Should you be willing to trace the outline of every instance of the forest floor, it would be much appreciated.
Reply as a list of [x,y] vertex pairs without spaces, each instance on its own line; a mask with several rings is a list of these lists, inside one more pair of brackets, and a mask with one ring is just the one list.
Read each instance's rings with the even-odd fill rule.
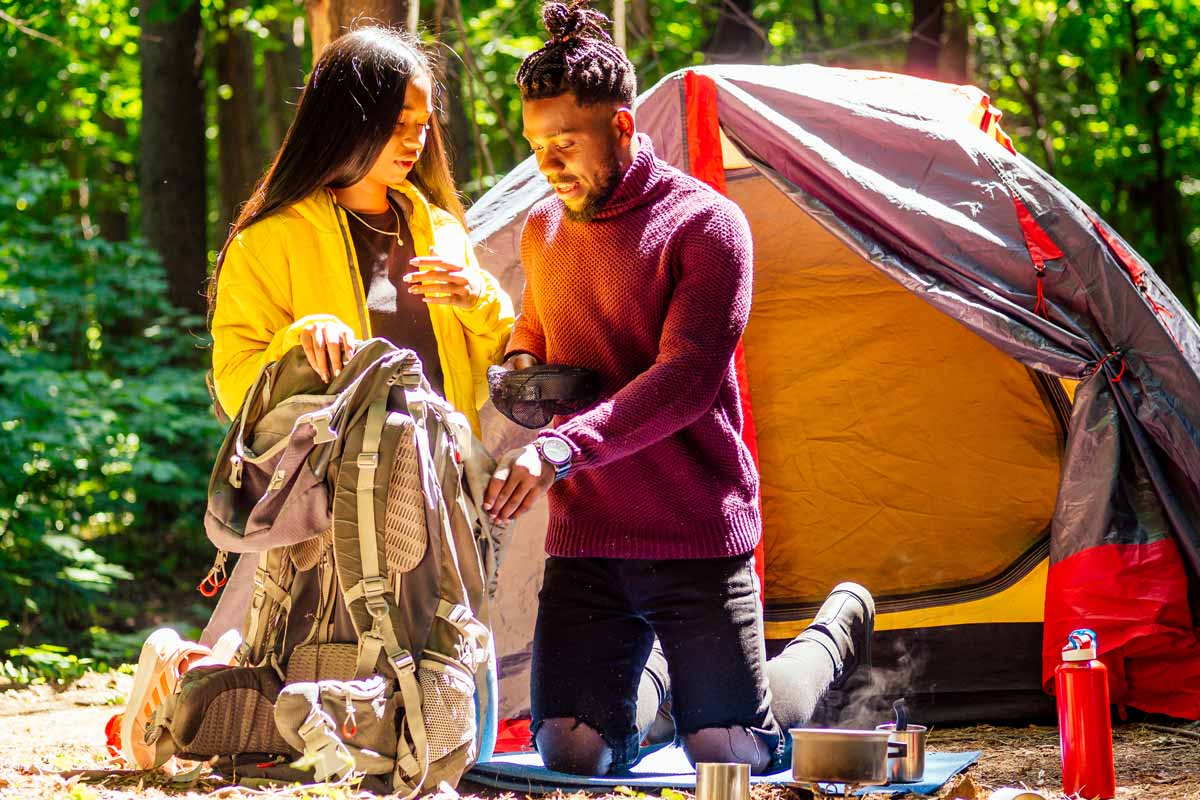
[[[204,778],[180,783],[167,776],[117,770],[106,754],[103,728],[110,716],[121,709],[132,682],[131,676],[115,673],[89,674],[66,687],[37,686],[0,691],[0,798],[27,800],[123,800],[135,798],[319,798],[342,800],[360,797],[350,786],[313,787],[266,790],[247,789]],[[1021,786],[1042,792],[1045,797],[1062,800],[1057,733],[1051,726],[1005,727],[984,725],[931,731],[929,748],[944,751],[981,750],[980,761],[941,790],[937,797],[985,800],[995,787]],[[1200,725],[1179,723],[1118,725],[1114,733],[1118,798],[1133,800],[1200,800]],[[808,792],[775,786],[754,786],[753,800],[807,800]],[[517,799],[513,796],[462,784],[461,800],[485,798]],[[658,796],[629,791],[607,796],[591,796],[596,800],[652,800]],[[551,800],[587,800],[588,795],[557,795]],[[669,799],[691,798],[687,793],[668,792]],[[436,800],[452,800],[444,795]]]

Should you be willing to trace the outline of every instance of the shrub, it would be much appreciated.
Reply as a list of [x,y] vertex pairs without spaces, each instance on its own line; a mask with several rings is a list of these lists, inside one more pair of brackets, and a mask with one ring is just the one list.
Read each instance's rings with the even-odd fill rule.
[[202,518],[207,476],[222,432],[209,411],[203,376],[208,354],[202,319],[187,316],[167,302],[164,270],[155,253],[142,242],[111,242],[86,236],[79,218],[62,211],[72,186],[61,170],[27,167],[0,174],[0,617],[13,623],[0,630],[0,648],[50,641],[87,652],[97,633],[110,626],[125,630],[147,623],[147,616],[165,601],[175,606],[189,598],[183,592],[203,574],[213,551],[203,536]]

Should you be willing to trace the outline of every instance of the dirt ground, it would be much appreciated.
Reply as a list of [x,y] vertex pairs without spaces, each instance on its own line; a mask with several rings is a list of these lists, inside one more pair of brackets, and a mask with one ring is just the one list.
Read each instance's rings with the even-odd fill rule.
[[[130,675],[92,674],[59,691],[46,686],[0,691],[0,799],[130,800],[134,798],[319,798],[347,800],[361,796],[350,786],[341,786],[259,790],[228,786],[202,778],[174,781],[166,776],[116,771],[106,755],[103,730],[106,720],[121,708],[132,681]],[[1057,731],[1049,727],[1012,728],[985,725],[932,731],[928,747],[941,751],[982,750],[980,761],[938,793],[938,798],[986,799],[993,788],[1022,786],[1040,791],[1048,798],[1062,800]],[[1143,800],[1200,800],[1200,725],[1175,723],[1119,725],[1114,734],[1119,798]],[[807,800],[809,793],[784,787],[755,786],[752,800]],[[474,788],[464,784],[460,800],[491,798],[518,800],[513,794],[467,794]],[[599,800],[648,800],[657,796],[632,792],[595,797]],[[585,800],[586,795],[551,795],[549,800]],[[691,800],[686,793],[668,792],[665,800]],[[434,800],[454,800],[452,794]]]

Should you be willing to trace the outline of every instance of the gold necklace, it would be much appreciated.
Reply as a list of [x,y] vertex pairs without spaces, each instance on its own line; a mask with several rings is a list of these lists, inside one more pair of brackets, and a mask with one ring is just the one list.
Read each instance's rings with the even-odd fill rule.
[[399,234],[402,224],[398,212],[393,204],[389,202],[388,206],[395,216],[398,228],[394,231],[381,230],[373,226],[350,208],[343,206],[343,208],[346,212],[355,217],[358,221],[371,230],[377,233],[395,237],[397,246],[403,246],[404,243]]

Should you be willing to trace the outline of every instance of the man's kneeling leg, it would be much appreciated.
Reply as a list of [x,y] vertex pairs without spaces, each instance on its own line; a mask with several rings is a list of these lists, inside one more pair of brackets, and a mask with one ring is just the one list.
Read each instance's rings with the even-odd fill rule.
[[599,732],[587,724],[573,718],[549,718],[541,722],[535,737],[536,747],[546,767],[552,770],[565,773],[596,776],[608,774],[614,758],[612,749]]
[[683,737],[683,747],[693,765],[699,762],[733,762],[750,764],[752,774],[762,774],[767,771],[772,761],[773,752],[764,740],[750,729],[741,726],[704,728]]

